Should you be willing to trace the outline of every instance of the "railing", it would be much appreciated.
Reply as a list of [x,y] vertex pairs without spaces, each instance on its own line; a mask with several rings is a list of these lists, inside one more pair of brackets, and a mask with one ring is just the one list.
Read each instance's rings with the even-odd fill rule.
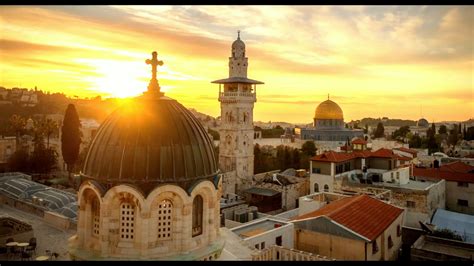
[[251,97],[255,97],[255,93],[249,92],[220,92],[220,97]]
[[333,261],[334,259],[303,251],[293,249],[289,249],[281,246],[274,245],[270,247],[261,251],[257,254],[252,256],[252,261]]

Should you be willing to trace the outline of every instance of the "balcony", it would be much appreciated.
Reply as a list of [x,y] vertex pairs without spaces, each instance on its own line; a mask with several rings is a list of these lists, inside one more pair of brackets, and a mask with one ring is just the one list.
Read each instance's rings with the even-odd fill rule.
[[256,93],[250,92],[220,92],[219,95],[219,101],[231,102],[234,101],[246,101],[255,102],[256,100]]

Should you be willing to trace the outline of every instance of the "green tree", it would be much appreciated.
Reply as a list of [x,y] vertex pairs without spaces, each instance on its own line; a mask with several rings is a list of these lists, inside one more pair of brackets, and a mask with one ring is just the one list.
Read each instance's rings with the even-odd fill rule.
[[69,181],[72,186],[73,184],[71,175],[74,170],[75,163],[77,162],[79,156],[79,152],[81,141],[81,133],[80,129],[81,125],[75,106],[73,104],[69,104],[66,110],[65,114],[62,128],[61,143],[62,154],[64,160],[67,165],[67,169],[69,174]]
[[301,149],[303,153],[309,157],[314,156],[316,153],[316,149],[317,151],[314,141],[308,140],[303,144]]
[[447,127],[445,125],[441,125],[439,128],[438,133],[441,134],[447,134]]
[[30,171],[30,165],[29,163],[30,161],[28,152],[24,149],[17,149],[8,160],[7,163],[8,171],[15,172],[17,171],[22,172],[29,173]]
[[409,140],[409,147],[412,148],[421,148],[422,144],[422,140],[420,136],[416,134]]
[[10,127],[12,128],[15,133],[16,141],[16,145],[18,148],[19,144],[19,140],[22,133],[23,134],[25,130],[26,122],[25,118],[22,117],[18,115],[12,115],[9,120]]
[[54,120],[50,119],[45,119],[42,123],[41,125],[43,133],[47,140],[47,148],[49,148],[50,141],[50,137],[55,133],[56,133],[58,129],[58,125],[57,124]]
[[54,149],[50,148],[46,148],[44,144],[44,139],[42,134],[36,134],[35,141],[34,150],[31,156],[31,169],[33,173],[47,174],[57,167],[57,153]]
[[384,127],[382,123],[380,121],[377,125],[376,130],[374,132],[374,136],[375,138],[379,138],[384,137]]
[[409,126],[403,126],[393,132],[392,134],[392,138],[397,139],[402,139],[406,138],[407,133],[411,132],[410,131]]
[[430,154],[439,150],[438,147],[435,136],[436,132],[435,124],[433,122],[431,128],[428,129],[427,134],[427,142],[428,154]]
[[300,163],[301,157],[301,153],[298,149],[294,148],[292,148],[292,165],[291,167],[295,169],[299,169],[300,167],[301,161]]
[[465,139],[469,141],[470,140],[474,140],[474,126],[472,127],[467,128],[466,135],[465,134]]
[[449,131],[448,142],[449,145],[453,145],[453,146],[457,144],[458,140],[459,140],[458,133],[457,125],[453,125],[453,128]]

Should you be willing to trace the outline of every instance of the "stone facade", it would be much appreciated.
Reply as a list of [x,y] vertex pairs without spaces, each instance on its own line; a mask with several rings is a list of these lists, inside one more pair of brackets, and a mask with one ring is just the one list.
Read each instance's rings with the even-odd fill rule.
[[[69,248],[72,259],[79,260],[112,260],[129,259],[152,260],[202,260],[214,259],[219,256],[224,244],[220,236],[219,225],[219,205],[221,181],[217,190],[212,182],[206,180],[199,183],[192,191],[190,195],[178,186],[168,184],[157,187],[146,197],[134,187],[124,184],[112,187],[105,194],[91,182],[87,181],[80,186],[78,202],[80,206],[78,216],[77,234],[70,239]],[[198,196],[202,198],[202,224],[201,233],[196,234],[193,230],[192,222],[193,218],[193,200]]]
[[224,194],[233,193],[237,193],[250,186],[254,165],[253,144],[254,140],[253,111],[254,104],[256,101],[256,84],[261,84],[261,82],[247,79],[248,58],[245,55],[245,44],[239,37],[232,45],[232,55],[229,59],[229,79],[215,81],[212,83],[219,83],[219,95],[218,99],[221,107],[221,124],[219,130],[220,137],[219,150],[219,169],[226,174],[223,188]]
[[[322,256],[326,256],[338,260],[376,261],[381,260],[395,260],[398,256],[398,251],[402,243],[401,227],[403,219],[403,214],[400,214],[377,238],[370,242],[355,238],[351,238],[339,236],[340,233],[328,231],[328,233],[319,232],[295,227],[295,248],[304,251]],[[372,247],[375,241],[378,248],[375,251]],[[392,240],[389,245],[389,238]]]

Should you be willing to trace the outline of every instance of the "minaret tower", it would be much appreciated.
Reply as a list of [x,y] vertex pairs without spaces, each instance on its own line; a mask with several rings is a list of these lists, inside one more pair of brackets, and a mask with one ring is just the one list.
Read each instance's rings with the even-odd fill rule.
[[253,115],[253,108],[256,101],[256,84],[264,84],[263,82],[252,80],[247,78],[248,59],[245,55],[245,44],[240,38],[240,30],[237,38],[232,45],[231,57],[229,57],[229,78],[218,80],[211,82],[219,84],[219,94],[218,98],[221,104],[221,125],[219,131],[220,135],[219,154],[219,168],[224,173],[223,184],[223,194],[232,193],[238,193],[249,187],[252,181],[254,164],[253,143],[254,136]]

